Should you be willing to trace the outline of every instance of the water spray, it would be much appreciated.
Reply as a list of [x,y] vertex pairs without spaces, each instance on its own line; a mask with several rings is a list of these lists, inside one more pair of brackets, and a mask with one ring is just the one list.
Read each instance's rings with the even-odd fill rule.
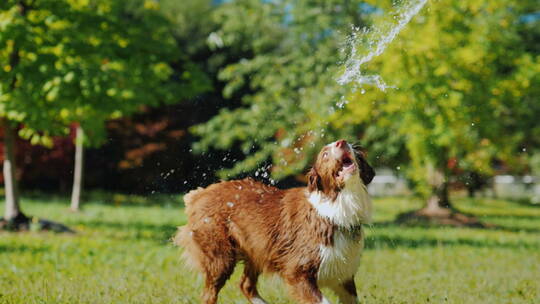
[[369,43],[369,50],[366,55],[359,56],[357,47],[360,43],[359,39],[369,32],[364,29],[355,29],[349,38],[346,43],[350,51],[350,55],[345,64],[346,70],[337,81],[341,86],[349,83],[354,82],[356,88],[365,84],[373,85],[384,91],[391,87],[386,84],[380,75],[366,75],[362,73],[361,66],[369,62],[374,58],[382,54],[390,43],[394,40],[399,33],[422,8],[426,4],[427,0],[416,0],[404,5],[399,11],[397,18],[397,24],[390,29],[386,34],[379,29],[372,29],[371,31],[379,35],[372,43]]

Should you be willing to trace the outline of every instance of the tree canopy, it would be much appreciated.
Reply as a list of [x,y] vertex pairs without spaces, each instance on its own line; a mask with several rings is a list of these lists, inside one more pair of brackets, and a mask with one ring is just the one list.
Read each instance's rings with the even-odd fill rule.
[[[280,2],[240,1],[222,7],[216,14],[221,26],[215,34],[216,46],[239,45],[250,50],[250,56],[224,68],[220,75],[228,83],[223,93],[234,100],[236,91],[243,90],[242,105],[236,108],[227,108],[210,121],[193,129],[203,138],[195,147],[201,150],[209,147],[228,149],[240,143],[247,158],[221,173],[224,177],[256,168],[270,159],[273,163],[272,175],[278,178],[301,172],[311,160],[313,154],[327,138],[343,137],[354,140],[360,140],[370,148],[370,157],[379,165],[399,165],[417,185],[418,192],[428,195],[431,190],[429,172],[440,171],[447,177],[455,167],[489,173],[494,159],[520,164],[520,151],[538,131],[533,118],[538,116],[539,58],[538,49],[531,49],[531,36],[539,20],[525,21],[523,17],[535,10],[533,1],[465,1],[448,0],[429,3],[411,22],[387,50],[367,67],[370,72],[379,74],[394,88],[383,92],[367,86],[357,90],[337,85],[336,79],[341,73],[339,53],[350,24],[384,26],[391,17],[376,12],[387,11],[391,5],[370,2],[372,6],[366,7],[356,2],[320,1]],[[351,7],[365,10],[343,10],[343,2]]]
[[369,88],[365,94],[353,94],[348,97],[351,101],[338,119],[343,124],[364,124],[398,134],[410,160],[407,173],[417,184],[419,192],[429,195],[433,169],[440,171],[448,178],[454,168],[492,174],[494,159],[518,166],[523,157],[522,150],[532,140],[528,137],[539,130],[533,126],[533,116],[540,114],[540,108],[537,101],[540,65],[540,53],[528,51],[524,33],[527,26],[521,18],[529,12],[530,7],[524,2],[492,1],[442,1],[428,4],[422,15],[412,21],[393,45],[369,67],[398,88],[383,93]]
[[[338,69],[336,58],[340,51],[340,47],[351,24],[362,25],[363,12],[358,10],[359,1],[289,1],[271,2],[252,0],[243,0],[221,5],[214,13],[219,29],[210,35],[209,41],[214,48],[240,48],[245,55],[242,59],[223,68],[219,75],[221,80],[226,81],[224,95],[232,100],[241,98],[241,107],[226,107],[216,116],[207,123],[197,126],[192,130],[202,138],[194,147],[201,152],[209,148],[228,149],[239,143],[246,158],[231,168],[221,172],[222,177],[229,176],[256,169],[261,163],[271,161],[279,170],[273,170],[274,177],[282,177],[298,172],[306,166],[309,157],[304,156],[313,154],[313,147],[325,141],[325,134],[339,132],[321,122],[327,121],[326,117],[336,111],[332,106],[346,91],[335,82]],[[304,150],[306,143],[310,147]]]
[[21,1],[9,0],[0,4],[0,60],[7,63],[0,71],[0,115],[12,121],[23,122],[23,129],[18,133],[26,138],[31,138],[32,142],[50,144],[49,134],[66,134],[69,122],[78,122],[82,124],[94,144],[104,140],[104,120],[136,112],[140,106],[176,102],[208,88],[207,80],[200,70],[188,61],[174,39],[168,22],[159,11],[158,4],[152,1],[119,1],[47,0]]
[[[202,1],[8,0],[0,3],[0,116],[24,127],[18,134],[36,143],[51,144],[49,134],[65,134],[72,122],[80,123],[93,143],[103,142],[105,120],[130,114],[146,105],[171,104],[195,95],[194,107],[213,107],[197,121],[204,120],[220,107],[219,114],[208,121],[190,129],[199,137],[193,148],[197,152],[231,151],[234,159],[241,153],[240,160],[219,172],[220,177],[229,178],[271,165],[271,175],[278,179],[297,174],[306,168],[321,145],[337,138],[357,141],[366,146],[375,165],[398,168],[416,183],[419,194],[429,192],[428,171],[441,171],[446,177],[460,170],[491,174],[494,162],[503,162],[516,171],[528,170],[528,157],[539,153],[538,104],[538,9],[536,1],[466,1],[447,0],[428,3],[382,55],[366,66],[367,73],[380,74],[393,89],[382,92],[367,85],[357,89],[337,84],[348,50],[345,45],[352,26],[385,28],[393,26],[396,3],[389,1],[324,0],[278,1],[243,0],[229,1]],[[359,39],[357,46],[360,51],[369,43],[369,35]],[[223,85],[224,101],[218,96]],[[198,94],[212,89],[208,95]]]

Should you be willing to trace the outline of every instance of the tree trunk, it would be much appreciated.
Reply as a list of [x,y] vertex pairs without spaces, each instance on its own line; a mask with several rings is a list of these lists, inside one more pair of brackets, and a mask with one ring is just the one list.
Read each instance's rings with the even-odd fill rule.
[[79,125],[76,130],[75,149],[75,154],[74,175],[73,186],[71,200],[71,210],[75,212],[80,211],[80,205],[81,195],[83,184],[84,162],[84,152],[83,141],[84,133],[82,127]]
[[467,194],[468,198],[474,198],[475,196],[475,189],[472,187],[468,186],[467,189]]
[[19,195],[15,173],[15,132],[6,119],[2,119],[2,123],[4,130],[4,155],[3,170],[5,193],[5,209],[4,218],[6,222],[10,222],[19,217],[24,217],[20,209],[19,200]]
[[[9,229],[17,230],[26,225],[28,225],[29,219],[21,211],[19,201],[19,192],[16,178],[15,147],[15,131],[10,124],[10,122],[4,116],[0,122],[4,130],[4,155],[3,170],[5,193],[5,209],[4,218],[0,224],[0,228],[6,227]],[[18,65],[20,61],[20,55],[16,43],[15,43],[9,57],[9,64],[11,69],[15,69]],[[22,0],[17,3],[20,14],[23,16],[27,15],[28,8]],[[17,78],[14,74],[10,84],[10,90],[14,91],[17,84]]]
[[427,177],[432,190],[431,196],[427,199],[425,207],[421,209],[400,214],[395,220],[399,223],[408,223],[413,224],[424,223],[429,223],[439,225],[464,226],[473,227],[490,227],[490,225],[479,222],[475,217],[463,214],[454,208],[451,204],[449,198],[449,191],[448,174],[443,170],[439,170],[432,167],[428,169],[428,173]]
[[431,210],[437,210],[443,208],[452,208],[449,198],[448,187],[448,183],[445,179],[442,183],[434,187],[432,194],[428,200],[427,199],[426,209]]
[[427,178],[432,190],[431,191],[431,196],[427,199],[426,205],[424,209],[426,213],[433,213],[437,214],[441,212],[443,208],[451,208],[449,199],[448,186],[448,177],[445,171],[432,166],[428,167]]

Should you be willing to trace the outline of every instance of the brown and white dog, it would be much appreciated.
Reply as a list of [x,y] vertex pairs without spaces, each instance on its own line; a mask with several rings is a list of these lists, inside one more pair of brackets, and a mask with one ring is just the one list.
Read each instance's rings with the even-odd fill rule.
[[184,256],[189,263],[204,274],[205,284],[202,297],[203,303],[216,303],[219,291],[232,273],[237,262],[242,261],[246,264],[239,288],[252,304],[266,303],[259,295],[256,288],[258,276],[262,273],[277,273],[289,287],[293,297],[300,303],[329,303],[320,291],[320,287],[329,287],[337,294],[341,302],[346,304],[358,302],[354,280],[363,247],[363,237],[362,224],[370,222],[372,206],[366,187],[374,177],[374,172],[367,162],[363,153],[355,150],[345,140],[339,140],[324,147],[318,155],[314,165],[308,173],[308,187],[283,190],[249,179],[222,182],[191,191],[184,198],[189,223],[180,228],[173,241],[184,248]]

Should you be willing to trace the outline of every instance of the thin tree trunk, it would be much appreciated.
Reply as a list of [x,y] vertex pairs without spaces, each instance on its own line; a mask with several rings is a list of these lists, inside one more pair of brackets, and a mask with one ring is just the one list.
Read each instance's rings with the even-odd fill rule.
[[428,199],[426,205],[424,209],[428,212],[439,213],[442,208],[449,208],[450,206],[448,190],[448,178],[444,170],[438,169],[433,166],[428,167],[427,178],[432,190],[431,195]]
[[433,189],[432,196],[428,199],[426,207],[429,209],[450,208],[451,208],[451,204],[449,198],[448,187],[448,183],[449,182],[445,181],[438,185]]
[[5,208],[4,219],[8,222],[12,221],[18,217],[23,216],[19,204],[19,195],[15,173],[15,136],[14,131],[7,120],[3,118],[2,123],[4,130],[4,155],[3,170],[5,193]]
[[[15,152],[15,131],[6,118],[1,118],[1,124],[4,129],[4,155],[3,170],[5,193],[5,207],[4,220],[8,225],[16,229],[21,225],[27,224],[28,219],[21,211],[19,201],[19,194],[17,182],[15,174],[16,173]],[[20,61],[20,55],[16,44],[14,44],[13,49],[9,57],[9,64],[11,69],[15,69],[18,65]],[[26,16],[28,7],[26,5],[22,0],[17,3],[21,16]],[[14,74],[10,84],[10,90],[14,92],[17,82],[17,78]]]
[[76,212],[80,210],[80,205],[81,195],[83,184],[84,162],[84,154],[83,139],[84,135],[82,127],[79,125],[76,130],[75,149],[74,179],[71,200],[71,210]]

